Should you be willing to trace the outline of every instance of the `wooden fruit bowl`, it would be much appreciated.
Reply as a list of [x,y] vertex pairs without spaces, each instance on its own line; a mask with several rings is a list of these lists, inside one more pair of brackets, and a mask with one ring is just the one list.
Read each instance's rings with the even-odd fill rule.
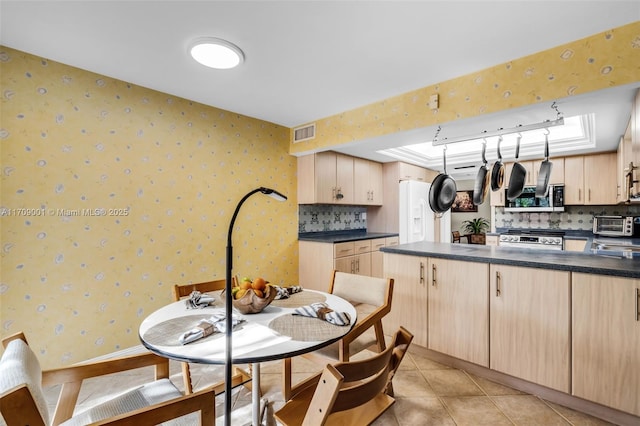
[[[273,301],[277,294],[277,291],[270,286],[267,286],[265,290],[265,295],[261,299],[253,290],[249,290],[239,299],[233,299],[232,302],[233,306],[242,314],[254,314],[260,312]],[[225,292],[223,292],[221,297],[226,297]]]

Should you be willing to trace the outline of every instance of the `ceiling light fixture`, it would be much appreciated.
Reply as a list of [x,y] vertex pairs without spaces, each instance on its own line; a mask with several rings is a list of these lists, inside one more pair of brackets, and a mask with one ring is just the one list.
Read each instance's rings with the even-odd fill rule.
[[195,40],[190,44],[189,51],[192,57],[201,64],[211,68],[220,69],[230,69],[235,67],[244,61],[244,54],[240,48],[232,43],[222,39],[211,37],[202,37]]

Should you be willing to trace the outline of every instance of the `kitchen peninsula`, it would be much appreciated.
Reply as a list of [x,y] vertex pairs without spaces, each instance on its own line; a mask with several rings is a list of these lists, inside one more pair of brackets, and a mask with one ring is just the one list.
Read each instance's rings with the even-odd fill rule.
[[385,275],[395,280],[392,310],[385,322],[386,330],[402,325],[415,332],[414,342],[429,358],[522,390],[622,425],[640,423],[640,262],[636,259],[615,258],[580,252],[534,250],[489,246],[420,242],[382,248]]

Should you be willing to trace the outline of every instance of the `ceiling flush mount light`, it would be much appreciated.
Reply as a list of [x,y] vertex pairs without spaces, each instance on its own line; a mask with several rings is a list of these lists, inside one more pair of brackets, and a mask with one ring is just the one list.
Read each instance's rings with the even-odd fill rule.
[[203,37],[195,40],[190,44],[189,51],[192,57],[198,62],[208,67],[218,69],[229,69],[237,66],[244,61],[244,55],[241,49],[235,45],[225,40],[212,37]]

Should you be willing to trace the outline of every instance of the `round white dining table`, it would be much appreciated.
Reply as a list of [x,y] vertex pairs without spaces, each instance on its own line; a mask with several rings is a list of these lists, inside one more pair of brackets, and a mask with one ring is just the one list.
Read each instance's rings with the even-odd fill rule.
[[[261,424],[260,393],[260,362],[289,358],[314,351],[337,341],[349,332],[356,323],[357,315],[354,306],[346,300],[329,293],[305,289],[285,299],[276,299],[258,314],[241,314],[234,309],[234,315],[242,321],[234,328],[232,339],[232,364],[252,364],[252,406],[253,425]],[[225,332],[218,332],[186,344],[180,343],[180,337],[183,333],[193,329],[201,320],[209,319],[214,313],[225,312],[224,301],[218,292],[213,292],[215,300],[211,305],[201,309],[188,308],[184,300],[174,302],[157,310],[144,319],[139,328],[139,336],[143,345],[155,354],[175,360],[194,363],[213,364],[225,364]],[[334,311],[347,313],[350,318],[350,324],[343,326],[333,325],[322,319],[293,315],[295,308],[311,304],[316,302],[324,302]]]

